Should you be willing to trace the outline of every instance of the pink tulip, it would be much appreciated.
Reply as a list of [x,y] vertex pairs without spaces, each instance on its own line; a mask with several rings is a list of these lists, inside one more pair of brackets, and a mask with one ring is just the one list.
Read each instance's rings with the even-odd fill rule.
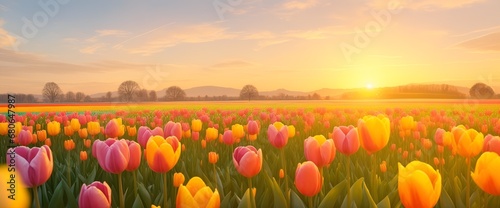
[[194,141],[198,141],[199,139],[199,132],[192,132],[192,136],[191,136]]
[[51,149],[46,145],[41,146],[43,147],[36,147],[30,148],[23,146],[19,146],[15,148],[10,148],[7,152],[7,164],[11,164],[15,162],[15,166],[16,170],[20,173],[22,179],[26,186],[26,187],[30,188],[44,184],[50,177],[52,173],[53,169],[53,157]]
[[129,147],[125,139],[117,140],[110,138],[105,141],[96,140],[93,145],[93,155],[97,158],[98,162],[102,169],[109,173],[118,174],[124,171],[127,167],[129,163],[130,159],[130,152]]
[[310,161],[314,162],[319,168],[323,167],[329,164],[334,160],[336,154],[336,150],[333,139],[327,139],[322,135],[318,135],[316,136],[307,138],[304,142],[304,150],[305,158]]
[[256,121],[252,120],[249,120],[247,126],[247,130],[249,135],[254,135],[259,133],[259,129],[258,124]]
[[182,127],[180,123],[176,123],[176,122],[169,121],[165,126],[164,129],[164,137],[167,138],[171,136],[175,136],[176,137],[180,140],[182,139]]
[[336,148],[342,153],[348,156],[353,154],[357,152],[360,146],[358,134],[357,129],[350,125],[351,126],[346,126],[334,127],[334,129],[332,135]]
[[435,139],[436,144],[443,146],[444,146],[444,143],[443,136],[446,131],[444,129],[438,128],[435,133],[434,139]]
[[227,130],[226,132],[225,130],[223,137],[223,141],[226,145],[230,145],[234,144],[234,138],[231,130]]
[[80,208],[107,208],[111,207],[111,197],[112,193],[109,186],[105,181],[104,183],[98,182],[94,182],[89,185],[83,184],[80,193],[78,203]]
[[250,178],[258,174],[262,167],[262,153],[261,149],[257,150],[254,146],[248,145],[250,146],[240,146],[235,149],[233,153],[233,163],[238,172],[245,177]]
[[105,134],[110,138],[117,138],[119,135],[120,128],[119,125],[116,120],[113,119],[108,122],[105,128]]
[[130,154],[130,159],[128,164],[126,170],[132,172],[130,171],[134,171],[140,166],[141,158],[141,148],[139,144],[137,142],[133,141],[126,140],[127,143],[129,148]]
[[155,128],[151,130],[151,134],[154,136],[163,136],[164,134],[164,133],[163,129],[159,127],[155,127]]
[[148,129],[150,128],[146,126],[142,126],[140,127],[139,127],[137,135],[137,140],[141,147],[145,148],[148,141],[151,136],[153,136],[151,129]]
[[277,148],[281,148],[285,146],[287,144],[288,140],[288,130],[287,126],[282,126],[281,129],[278,130],[275,125],[271,124],[270,124],[267,131],[268,139],[273,146]]
[[18,136],[18,143],[23,146],[25,146],[29,145],[32,141],[32,135],[29,130],[21,130]]
[[490,134],[488,134],[484,139],[483,151],[486,152],[494,152],[500,155],[500,137],[498,136],[493,136]]

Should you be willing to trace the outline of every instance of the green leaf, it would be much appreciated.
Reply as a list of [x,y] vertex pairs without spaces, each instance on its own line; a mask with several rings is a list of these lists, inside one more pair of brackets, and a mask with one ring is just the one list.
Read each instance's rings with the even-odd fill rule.
[[232,193],[231,190],[226,196],[225,194],[223,201],[220,203],[221,207],[231,207],[230,204],[231,198],[233,197],[230,197]]
[[147,207],[148,207],[152,204],[151,197],[151,196],[145,187],[144,184],[140,183],[138,185],[138,193],[144,206]]
[[368,207],[366,206],[373,207],[377,207],[377,206],[371,195],[371,194],[368,189],[365,183],[363,181],[363,194],[364,192],[363,197],[363,202],[368,203],[368,204],[361,206],[364,207]]
[[287,207],[287,203],[282,191],[281,192],[280,186],[279,186],[274,178],[271,179],[267,174],[263,174],[267,180],[272,190],[274,198],[274,207],[277,208]]
[[[352,185],[350,189],[352,198],[352,202],[358,206],[361,206],[363,201],[363,186],[364,178],[360,178]],[[346,207],[347,205],[347,196],[346,196],[343,202],[341,207]]]
[[53,194],[48,207],[65,207],[64,204],[63,198],[64,190],[63,183],[64,181],[62,180],[57,186],[55,189],[54,194]]
[[143,202],[142,202],[140,197],[141,196],[137,195],[132,206],[132,208],[144,208]]
[[391,208],[390,198],[389,200],[388,196],[386,196],[382,201],[377,204],[377,207],[380,208]]
[[251,189],[247,189],[247,190],[241,200],[238,206],[238,208],[251,208],[250,194],[249,190]]
[[66,207],[77,208],[78,206],[78,202],[77,204],[76,198],[73,194],[73,193],[68,186],[64,181],[60,181],[63,183],[63,186],[65,193],[67,201],[67,203]]
[[335,186],[335,187],[331,189],[322,201],[319,206],[319,208],[322,208],[333,207],[337,201],[340,196],[342,191],[345,190],[347,185],[345,180],[343,181]]
[[455,207],[455,205],[453,201],[449,195],[446,191],[447,190],[442,189],[441,195],[440,198],[439,203],[441,207]]
[[291,201],[290,199],[291,205],[290,207],[297,208],[304,208],[306,207],[304,203],[300,198],[294,191],[289,191],[291,192],[290,197],[291,195]]

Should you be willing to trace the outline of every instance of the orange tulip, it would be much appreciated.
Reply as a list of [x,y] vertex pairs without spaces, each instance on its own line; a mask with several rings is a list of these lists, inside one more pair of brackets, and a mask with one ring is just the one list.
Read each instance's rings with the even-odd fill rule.
[[68,151],[70,151],[74,149],[75,148],[75,144],[73,140],[71,139],[67,140],[65,140],[64,143],[64,148]]
[[64,129],[64,134],[67,136],[71,137],[74,133],[74,131],[71,126],[65,126]]
[[128,136],[133,137],[137,135],[137,128],[135,126],[131,127],[132,126],[127,126],[127,132]]
[[320,173],[318,168],[312,161],[307,161],[301,164],[299,163],[296,170],[295,179],[295,185],[298,191],[302,194],[306,196],[311,197],[319,193],[321,190],[323,183],[323,179]]
[[165,139],[161,136],[153,136],[148,140],[145,151],[146,157],[147,162],[149,167],[155,172],[160,173],[165,173],[171,170],[177,163],[179,159],[181,152],[181,144],[175,136],[172,136]]
[[390,122],[388,118],[382,115],[374,116],[369,115],[362,118],[358,120],[358,130],[361,146],[370,154],[374,153],[380,150],[386,146],[388,142],[390,135]]
[[430,208],[435,206],[440,197],[442,185],[440,173],[427,164],[419,161],[413,161],[405,167],[399,163],[398,164],[399,169],[398,178],[398,190],[401,202],[405,207]]
[[183,173],[174,173],[173,179],[173,183],[174,187],[178,187],[183,184],[185,180],[185,175],[184,177]]
[[81,128],[83,129],[79,129],[78,132],[80,138],[85,139],[88,137],[88,132],[86,128]]
[[44,141],[44,144],[50,147],[52,143],[51,144],[51,140],[52,139],[48,138]]
[[213,193],[210,187],[206,186],[202,179],[198,177],[192,177],[188,182],[186,186],[181,184],[179,188],[176,200],[176,207],[183,208],[183,207],[198,208],[216,208],[220,207],[220,197],[216,188]]
[[219,156],[216,152],[210,152],[209,151],[208,156],[209,163],[214,164],[216,164],[218,160]]
[[499,196],[500,194],[500,178],[497,176],[500,171],[500,156],[493,152],[485,152],[478,159],[476,164],[475,171],[471,174],[472,178],[477,185],[481,189],[489,194]]
[[279,178],[281,178],[281,179],[285,177],[284,172],[284,170],[282,169],[280,169],[279,174]]
[[89,139],[85,139],[84,142],[84,146],[88,148],[92,147],[91,146],[92,141]]
[[380,169],[382,173],[383,173],[387,172],[387,168],[386,161],[382,161],[382,163],[380,165]]
[[201,146],[204,150],[206,147],[206,140],[202,140],[201,142]]
[[88,158],[87,152],[85,151],[81,151],[80,154],[80,160],[82,161],[86,161]]
[[1,122],[0,125],[0,135],[7,135],[8,133],[8,128],[9,130],[8,125],[10,123],[6,122]]

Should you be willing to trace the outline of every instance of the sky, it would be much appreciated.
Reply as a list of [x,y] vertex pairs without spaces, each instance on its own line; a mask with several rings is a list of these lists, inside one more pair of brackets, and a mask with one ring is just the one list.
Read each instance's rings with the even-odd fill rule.
[[495,87],[500,84],[500,1],[496,0],[234,0],[131,1],[115,0],[104,1],[92,0],[81,1],[71,0],[0,0],[0,93],[10,92],[40,94],[45,82],[56,82],[64,92],[70,91],[91,94],[116,90],[123,81],[132,80],[148,90],[159,90],[175,85],[185,89],[205,85],[239,88],[251,83],[262,91],[282,88],[290,90],[311,91],[323,88],[346,88],[395,86],[413,83],[444,83],[469,87],[479,81]]

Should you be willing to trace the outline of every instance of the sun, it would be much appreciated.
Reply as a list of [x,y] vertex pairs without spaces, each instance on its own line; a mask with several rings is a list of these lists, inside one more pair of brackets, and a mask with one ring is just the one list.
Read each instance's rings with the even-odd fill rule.
[[373,89],[373,84],[371,83],[367,83],[366,86],[367,89]]

